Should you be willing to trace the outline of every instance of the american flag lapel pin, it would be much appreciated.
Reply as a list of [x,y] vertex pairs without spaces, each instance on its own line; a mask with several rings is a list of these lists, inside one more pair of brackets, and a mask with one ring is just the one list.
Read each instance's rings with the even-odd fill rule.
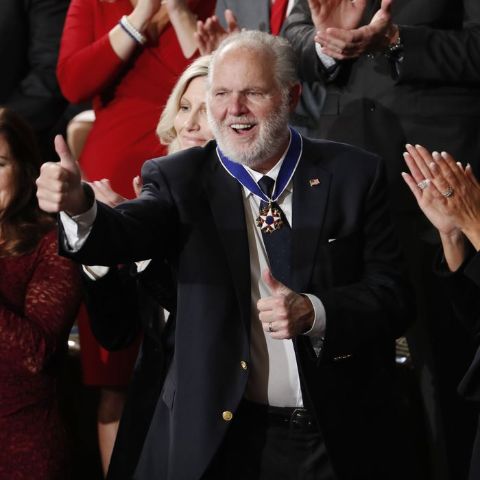
[[320,185],[320,180],[317,178],[313,178],[309,180],[309,184],[311,188],[312,187]]

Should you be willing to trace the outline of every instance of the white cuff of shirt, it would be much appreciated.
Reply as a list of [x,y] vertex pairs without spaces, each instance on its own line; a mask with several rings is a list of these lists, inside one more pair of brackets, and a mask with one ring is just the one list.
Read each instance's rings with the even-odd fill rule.
[[[110,267],[106,266],[96,265],[94,266],[82,265],[82,268],[85,274],[90,280],[95,281],[105,276],[110,271]],[[141,273],[147,268],[151,261],[151,259],[135,262],[137,273]]]
[[60,212],[60,220],[63,226],[66,240],[64,246],[68,252],[78,252],[87,239],[91,231],[93,223],[96,217],[97,211],[97,205],[95,201],[92,207],[82,214],[71,217],[66,212]]
[[111,267],[97,265],[93,266],[82,265],[82,269],[85,274],[90,280],[95,281],[103,277],[109,272],[110,268]]
[[314,311],[314,321],[311,329],[303,334],[306,335],[310,338],[313,348],[317,356],[319,355],[323,344],[326,326],[326,312],[323,304],[319,298],[314,295],[310,294],[302,293],[311,301]]
[[327,71],[331,70],[337,65],[337,61],[335,59],[324,53],[323,52],[321,45],[319,43],[315,42],[315,46],[316,52],[320,60],[324,66]]

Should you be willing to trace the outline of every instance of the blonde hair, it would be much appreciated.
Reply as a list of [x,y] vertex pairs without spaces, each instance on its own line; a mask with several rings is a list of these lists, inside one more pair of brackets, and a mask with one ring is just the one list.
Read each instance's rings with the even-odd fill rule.
[[180,102],[191,81],[198,77],[207,77],[211,58],[211,55],[206,55],[196,59],[193,63],[188,66],[179,78],[168,99],[157,126],[156,133],[159,138],[161,143],[168,146],[168,153],[174,153],[180,149],[177,137],[177,133],[174,127],[174,120],[180,108]]

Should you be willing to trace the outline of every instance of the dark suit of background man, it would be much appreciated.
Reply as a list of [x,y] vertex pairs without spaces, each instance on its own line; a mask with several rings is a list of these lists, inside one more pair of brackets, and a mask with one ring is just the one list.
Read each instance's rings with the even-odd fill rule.
[[[456,387],[473,356],[472,341],[457,326],[449,305],[439,293],[442,287],[432,273],[432,265],[439,241],[419,211],[400,174],[404,167],[402,154],[406,142],[423,145],[430,149],[446,150],[459,159],[470,159],[478,176],[480,152],[480,2],[476,0],[394,0],[389,11],[385,0],[382,11],[378,0],[339,1],[340,7],[358,11],[366,4],[358,26],[343,26],[341,40],[336,39],[337,70],[326,71],[317,52],[318,47],[333,41],[333,34],[324,36],[321,44],[314,42],[315,30],[337,25],[332,17],[325,19],[322,25],[313,26],[309,3],[314,11],[326,3],[322,0],[298,0],[283,29],[298,55],[302,80],[307,81],[328,77],[330,81],[323,110],[315,136],[360,146],[380,155],[385,159],[395,220],[406,254],[412,279],[415,284],[419,309],[417,322],[407,336],[412,358],[419,376],[429,420],[428,429],[433,458],[433,478],[459,480],[466,478],[475,425],[475,412],[457,396]],[[345,9],[341,21],[348,20]],[[371,34],[363,27],[369,24]]]
[[[60,39],[69,0],[0,0],[0,63],[2,72],[0,76],[0,103],[9,107],[24,117],[30,124],[42,141],[58,121],[66,105],[58,86],[55,71]],[[51,151],[51,139],[45,139],[41,146],[45,152],[47,142]]]
[[[79,169],[60,140],[56,144],[62,162],[46,164],[37,183],[40,206],[49,211],[62,211],[64,252],[87,264],[113,264],[163,255],[177,278],[177,305],[174,334],[174,352],[133,479],[147,480],[248,479],[378,480],[407,478],[402,469],[402,432],[397,423],[394,339],[404,331],[412,314],[410,292],[401,273],[399,253],[389,214],[383,165],[380,158],[348,145],[303,139],[287,127],[289,111],[294,108],[300,94],[293,51],[284,39],[249,30],[225,40],[213,56],[206,105],[217,142],[145,163],[143,170],[144,189],[140,198],[113,209],[99,203],[91,205],[80,183]],[[286,187],[257,225],[260,204],[256,182],[267,183],[266,172]],[[254,194],[239,184],[240,169]],[[292,161],[300,160],[292,178],[291,173]],[[252,166],[248,172],[240,163]]]

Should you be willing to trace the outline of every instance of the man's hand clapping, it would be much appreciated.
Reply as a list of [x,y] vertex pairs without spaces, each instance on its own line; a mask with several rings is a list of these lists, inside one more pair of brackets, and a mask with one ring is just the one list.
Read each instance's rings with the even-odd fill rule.
[[365,10],[366,0],[345,1],[333,0],[309,0],[313,22],[317,30],[315,41],[322,45],[322,52],[338,60],[353,59],[365,53],[372,53],[385,50],[388,45],[394,43],[398,37],[398,27],[392,23],[391,12],[392,0],[382,0],[381,7],[375,14],[369,24],[358,27]]
[[334,28],[347,30],[351,30],[357,28],[362,18],[367,4],[367,0],[308,0],[309,5],[313,22],[317,31],[323,33],[329,28]]

